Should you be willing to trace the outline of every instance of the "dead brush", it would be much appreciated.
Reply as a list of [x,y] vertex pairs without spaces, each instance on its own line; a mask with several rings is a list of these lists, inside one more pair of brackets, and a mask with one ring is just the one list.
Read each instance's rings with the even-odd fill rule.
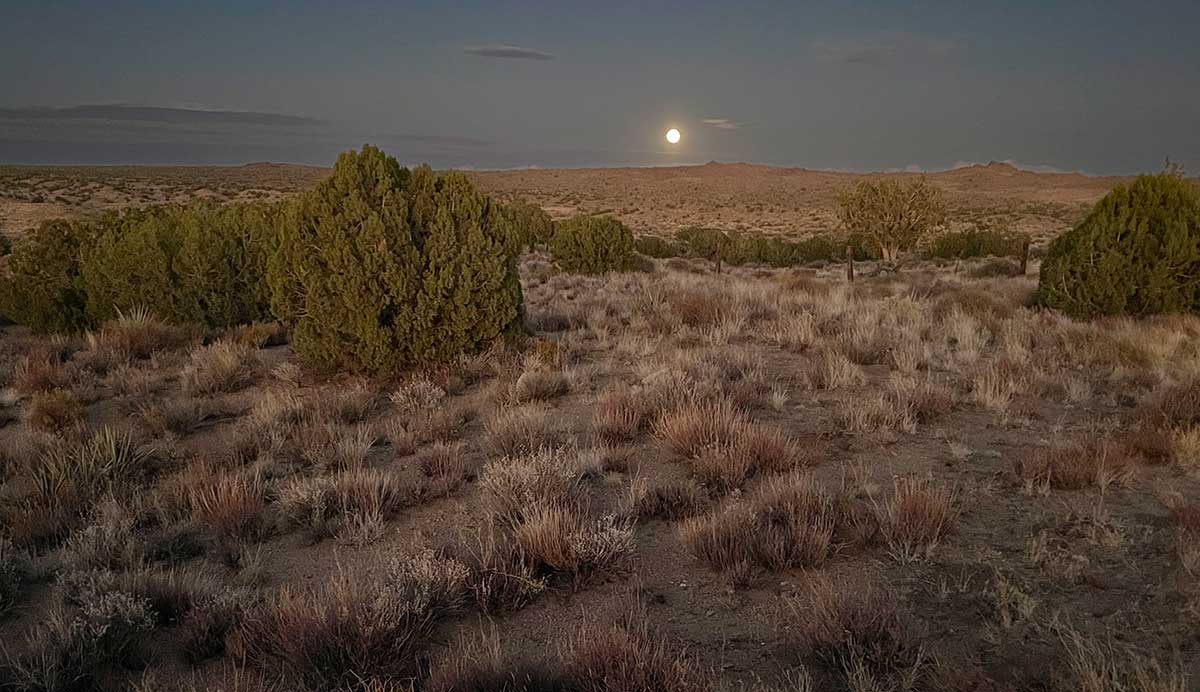
[[1139,408],[1139,417],[1148,425],[1161,428],[1174,429],[1187,429],[1200,425],[1200,376],[1195,376],[1188,379],[1168,385],[1157,392]]
[[568,575],[576,587],[597,573],[619,572],[626,568],[635,548],[632,522],[609,515],[596,518],[589,517],[586,508],[575,505],[550,502],[542,502],[526,509],[520,521],[513,528],[513,536],[516,543],[535,565],[556,574]]
[[1052,490],[1077,490],[1089,487],[1104,489],[1114,484],[1123,484],[1129,480],[1138,461],[1137,455],[1127,446],[1111,438],[1100,440],[1049,446],[1037,450],[1029,455],[1018,457],[1014,465],[1014,472],[1030,492],[1046,493]]
[[956,488],[935,485],[932,481],[907,478],[897,478],[894,483],[894,492],[884,503],[876,505],[876,516],[883,540],[887,543],[890,553],[900,562],[909,562],[928,557],[940,542],[955,530],[955,524],[959,513]]
[[749,565],[756,565],[771,570],[799,567],[809,568],[821,566],[840,551],[865,544],[871,535],[867,518],[855,510],[842,498],[836,497],[818,485],[807,475],[793,473],[788,475],[770,479],[758,490],[743,500],[712,511],[706,515],[688,520],[680,529],[684,541],[696,556],[716,570],[743,574]]
[[[826,577],[813,577],[805,591],[786,598],[778,623],[786,642],[800,656],[813,656],[847,678],[900,682],[914,678],[925,659],[922,633],[906,614],[901,611],[894,595],[865,580],[836,581]],[[894,689],[890,687],[869,687],[865,689]]]
[[633,391],[626,388],[619,388],[607,392],[601,395],[596,403],[593,421],[593,429],[599,438],[607,442],[628,442],[634,440],[649,424],[642,404]]
[[294,479],[281,486],[275,508],[283,528],[303,527],[318,538],[335,536],[355,524],[374,517],[385,520],[398,514],[405,508],[416,504],[425,493],[421,487],[403,482],[400,477],[382,470],[355,469],[339,472],[331,476]]
[[1141,655],[1127,646],[1118,645],[1110,636],[1103,639],[1089,637],[1067,625],[1060,625],[1058,635],[1061,651],[1061,664],[1058,668],[1058,682],[1063,690],[1083,690],[1087,692],[1186,692],[1189,688],[1186,674],[1178,661],[1166,668],[1155,659]]
[[499,531],[495,523],[489,522],[477,532],[475,544],[464,561],[468,566],[469,572],[467,583],[477,607],[485,614],[492,616],[515,612],[531,602],[547,588],[545,577],[538,575],[538,565],[526,554],[521,546],[506,532]]
[[417,463],[422,473],[428,480],[430,496],[443,496],[452,493],[465,483],[474,478],[475,471],[465,454],[464,443],[439,443],[434,444],[418,458]]
[[674,520],[692,517],[702,512],[709,503],[709,497],[694,482],[688,481],[663,482],[652,484],[645,477],[639,476],[631,481],[628,492],[621,498],[620,511],[623,515],[636,518],[650,518],[666,520]]
[[137,407],[137,414],[146,424],[150,431],[156,435],[171,433],[178,435],[186,435],[195,431],[218,418],[229,414],[211,400],[181,396],[140,403]]
[[807,374],[808,381],[813,388],[827,390],[861,386],[867,383],[866,376],[861,367],[839,350],[831,348],[823,348],[812,358]]
[[510,397],[513,402],[519,404],[534,402],[548,401],[565,395],[570,389],[568,380],[561,370],[552,370],[540,365],[533,368],[527,369],[517,378],[512,387]]
[[266,488],[262,478],[255,474],[216,471],[206,478],[202,476],[198,477],[199,484],[188,489],[187,500],[193,518],[220,539],[245,538],[257,535],[262,531],[262,517],[266,504]]
[[196,340],[198,335],[194,329],[170,324],[157,318],[146,308],[136,307],[126,312],[118,312],[117,318],[102,325],[100,329],[87,337],[92,350],[110,350],[124,359],[143,360],[158,352],[179,349]]
[[583,495],[582,472],[577,451],[563,448],[541,448],[536,451],[491,461],[484,466],[480,483],[487,496],[493,513],[501,523],[512,526],[521,522],[532,508],[551,504],[567,506],[580,504]]
[[765,427],[753,421],[727,399],[694,401],[660,417],[654,424],[654,433],[674,450],[686,456],[695,471],[715,487],[726,489],[738,487],[751,475],[760,471],[783,471],[798,463],[800,455],[794,442],[779,430]]
[[181,387],[187,395],[210,395],[225,392],[235,392],[252,384],[262,376],[263,367],[256,351],[253,347],[230,341],[220,341],[200,347],[192,352],[180,376]]
[[372,678],[407,677],[417,675],[417,656],[438,620],[462,605],[466,596],[467,568],[459,562],[427,552],[394,561],[383,575],[367,575],[344,570],[321,587],[300,591],[285,587],[264,605],[246,614],[239,626],[232,653],[267,669],[278,670],[286,681],[302,685],[307,689],[347,689]]
[[562,436],[553,426],[547,409],[537,405],[524,405],[511,408],[501,409],[484,423],[484,427],[490,447],[498,454],[511,456],[531,453],[541,448],[555,445]]
[[55,434],[59,434],[83,424],[86,410],[73,391],[61,389],[52,390],[34,393],[30,400],[27,421],[33,429]]
[[643,610],[635,608],[614,623],[598,623],[585,625],[571,638],[564,656],[565,677],[574,683],[568,687],[586,692],[632,692],[646,690],[662,692],[707,692],[713,688],[712,680],[697,664],[682,654],[672,650],[667,639],[651,629]]
[[39,350],[25,356],[15,368],[13,380],[13,389],[22,394],[27,395],[69,387],[73,378],[70,368],[56,354],[46,350]]

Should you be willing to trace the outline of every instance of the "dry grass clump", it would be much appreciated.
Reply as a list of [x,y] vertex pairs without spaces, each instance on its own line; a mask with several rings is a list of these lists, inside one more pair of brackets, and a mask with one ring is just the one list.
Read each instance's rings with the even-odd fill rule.
[[6,661],[0,667],[8,678],[6,686],[18,690],[80,690],[93,689],[104,674],[122,662],[131,652],[141,638],[154,627],[154,617],[148,602],[125,592],[111,591],[88,600],[78,608],[56,606],[33,628],[20,655],[5,652]]
[[34,429],[57,434],[83,424],[85,410],[83,404],[71,390],[53,389],[48,391],[38,392],[32,395],[29,406],[28,422]]
[[607,515],[596,518],[589,517],[584,509],[574,506],[547,502],[535,505],[526,511],[520,522],[512,528],[514,540],[528,558],[540,568],[558,574],[568,575],[577,586],[596,573],[619,571],[626,567],[635,549],[632,522]]
[[417,673],[417,657],[437,620],[465,603],[468,570],[462,563],[427,552],[393,561],[384,574],[370,576],[346,570],[322,586],[301,592],[286,587],[261,607],[245,615],[238,629],[235,653],[270,670],[279,670],[286,681],[303,685],[306,689],[325,690],[354,688],[371,679],[406,677]]
[[573,637],[566,654],[566,677],[575,683],[568,688],[591,692],[634,692],[648,690],[663,692],[706,692],[712,688],[711,679],[703,674],[695,663],[671,650],[666,638],[651,630],[643,612],[632,612],[610,626],[593,625],[584,628]]
[[843,432],[857,434],[884,431],[898,431],[910,433],[915,430],[916,421],[913,407],[908,401],[900,399],[896,392],[888,394],[876,392],[854,397],[846,397],[839,399],[834,410],[833,423],[837,429]]
[[390,401],[395,405],[402,416],[411,417],[425,414],[435,409],[440,402],[446,397],[446,391],[435,383],[427,375],[421,374],[415,376],[402,384],[389,395]]
[[513,401],[518,404],[540,401],[546,401],[560,397],[566,394],[570,388],[567,378],[560,370],[551,370],[540,366],[523,371],[512,387],[511,396]]
[[814,578],[805,593],[786,598],[779,624],[784,631],[784,639],[801,656],[812,656],[844,677],[852,690],[912,689],[925,657],[920,633],[905,614],[901,612],[894,596],[870,583],[853,580],[836,582],[828,578]]
[[724,295],[714,291],[699,289],[681,289],[668,294],[669,313],[677,323],[689,328],[700,329],[714,326],[727,317],[730,306]]
[[661,416],[654,424],[655,434],[669,444],[671,448],[687,457],[693,469],[703,481],[721,490],[739,487],[752,475],[760,471],[780,471],[793,467],[799,460],[799,452],[794,442],[781,431],[763,426],[751,420],[727,399],[693,401]]
[[357,469],[340,472],[329,477],[294,479],[280,487],[276,509],[285,528],[302,527],[312,532],[315,537],[330,537],[344,532],[379,524],[418,501],[422,493],[421,489],[405,484],[396,475],[381,471]]
[[174,396],[145,402],[138,405],[137,414],[146,424],[150,431],[156,435],[171,433],[178,435],[186,435],[199,429],[219,418],[231,414],[211,400],[184,396]]
[[874,530],[868,517],[815,483],[809,475],[794,473],[771,479],[745,499],[714,510],[704,516],[688,520],[681,529],[683,539],[695,555],[716,570],[730,572],[737,579],[748,578],[752,565],[774,570],[796,567],[811,568],[821,566],[841,550],[868,542]]
[[454,443],[436,442],[417,459],[417,465],[428,482],[427,494],[436,498],[452,493],[475,476],[475,469],[466,456],[464,443]]
[[936,381],[929,377],[912,377],[901,375],[894,375],[890,380],[889,398],[898,406],[907,410],[908,414],[900,418],[910,418],[917,423],[929,423],[951,412],[957,403],[957,396],[951,388]]
[[484,467],[480,483],[489,500],[492,511],[502,522],[512,526],[524,520],[533,508],[555,505],[578,506],[583,496],[582,477],[584,473],[577,450],[562,448],[542,448],[535,451],[488,462]]
[[266,502],[266,485],[259,475],[214,468],[199,478],[199,482],[187,489],[187,501],[193,518],[220,539],[247,538],[259,535],[263,527],[262,520]]
[[15,368],[12,385],[16,392],[27,395],[69,387],[73,376],[66,364],[60,358],[60,354],[47,350],[39,350],[25,356]]
[[180,376],[181,387],[185,393],[192,395],[209,395],[240,390],[254,383],[262,375],[262,365],[257,352],[253,347],[230,341],[218,341],[209,345],[199,347],[192,352]]
[[626,388],[619,388],[607,392],[600,396],[596,403],[593,421],[593,427],[599,438],[607,442],[626,442],[634,440],[648,425],[648,421],[643,403],[632,391]]
[[893,495],[876,508],[877,519],[882,537],[887,544],[892,555],[901,562],[908,562],[928,556],[944,538],[955,530],[955,524],[959,513],[956,488],[935,485],[931,480],[909,479],[895,479]]
[[466,561],[469,567],[468,585],[476,605],[485,614],[493,616],[517,611],[533,600],[546,589],[546,579],[538,574],[538,567],[514,539],[496,530],[496,525],[490,523],[477,534],[477,546]]
[[1181,496],[1173,496],[1168,505],[1169,517],[1176,530],[1175,544],[1177,556],[1181,566],[1188,575],[1195,576],[1200,576],[1200,503],[1186,503]]
[[591,622],[572,633],[568,644],[548,660],[531,660],[506,656],[495,629],[479,637],[457,641],[432,663],[430,676],[421,689],[431,692],[505,691],[510,692],[553,692],[559,690],[577,690],[584,692],[707,692],[713,688],[711,678],[702,672],[696,663],[672,649],[667,640],[649,627],[644,612],[636,610],[611,622]]
[[299,457],[307,464],[325,469],[338,470],[356,469],[364,467],[368,456],[377,441],[367,425],[354,425],[350,426],[312,421],[298,431]]
[[1110,638],[1105,641],[1089,637],[1069,627],[1064,627],[1058,636],[1063,649],[1062,660],[1057,682],[1063,691],[1104,692],[1186,692],[1189,688],[1186,673],[1176,664],[1166,669],[1156,660],[1140,655],[1127,647],[1118,645]]
[[867,380],[862,368],[845,355],[842,351],[830,348],[824,348],[812,359],[807,375],[808,381],[813,388],[820,389],[837,389],[864,385]]
[[240,345],[258,349],[282,344],[286,342],[287,337],[286,333],[280,324],[273,322],[264,323],[255,322],[250,324],[241,325],[228,330],[221,336],[222,340],[229,341]]
[[128,433],[120,433],[105,427],[84,440],[51,445],[38,455],[29,471],[29,493],[12,503],[1,506],[10,539],[22,547],[38,546],[64,539],[69,531],[84,521],[89,510],[99,499],[122,488],[144,470],[148,455],[135,444]]
[[1165,387],[1143,405],[1140,411],[1141,418],[1148,424],[1156,427],[1172,429],[1188,429],[1200,425],[1200,376],[1196,376],[1184,381],[1175,383]]
[[88,335],[89,347],[95,351],[108,351],[123,359],[144,360],[157,352],[178,349],[194,341],[197,336],[195,329],[170,324],[155,317],[148,310],[136,308],[126,313],[121,313],[117,319],[106,323],[97,331]]
[[561,436],[554,427],[548,410],[540,405],[524,405],[500,410],[483,424],[491,448],[498,454],[511,456],[531,453],[541,448],[554,445]]
[[27,553],[16,546],[7,538],[0,535],[0,618],[2,618],[17,604],[22,586],[28,573],[29,561]]
[[1005,361],[998,361],[980,370],[973,378],[971,384],[971,396],[976,403],[988,410],[1000,413],[1006,412],[1017,396],[1025,391],[1028,386],[1028,374],[1023,366]]
[[631,482],[628,492],[621,500],[621,513],[636,518],[651,518],[667,520],[676,520],[698,515],[709,503],[709,498],[700,487],[690,481],[661,482],[653,485],[644,477],[636,477]]
[[1029,491],[1045,493],[1051,490],[1077,490],[1089,487],[1105,488],[1115,483],[1124,483],[1132,474],[1134,465],[1141,462],[1142,457],[1127,444],[1112,438],[1106,438],[1101,440],[1044,447],[1027,456],[1020,457],[1015,461],[1014,470]]

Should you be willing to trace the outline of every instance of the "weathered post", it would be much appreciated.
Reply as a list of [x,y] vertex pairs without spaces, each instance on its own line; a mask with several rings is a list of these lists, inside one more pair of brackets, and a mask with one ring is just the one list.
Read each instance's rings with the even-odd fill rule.
[[849,243],[846,247],[846,272],[847,280],[850,284],[854,282],[854,256],[853,247]]
[[1020,262],[1020,275],[1024,277],[1027,273],[1027,269],[1030,251],[1030,237],[1025,237],[1023,241]]

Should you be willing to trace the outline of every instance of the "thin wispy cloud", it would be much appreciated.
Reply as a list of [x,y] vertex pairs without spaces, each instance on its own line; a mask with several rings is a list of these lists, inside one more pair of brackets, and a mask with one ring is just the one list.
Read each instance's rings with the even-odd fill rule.
[[469,55],[491,58],[508,59],[543,60],[552,60],[555,56],[547,52],[510,45],[489,45],[463,48],[463,52]]
[[820,39],[810,45],[815,58],[824,62],[878,66],[909,62],[945,58],[959,47],[953,40],[906,33],[891,33],[879,35]]
[[705,118],[700,121],[704,124],[718,129],[727,130],[735,130],[741,128],[742,124],[726,118]]
[[0,120],[15,120],[36,122],[96,120],[188,125],[203,124],[283,126],[290,125],[318,125],[324,122],[313,118],[277,113],[223,110],[116,104],[93,104],[51,108],[37,107],[0,109]]

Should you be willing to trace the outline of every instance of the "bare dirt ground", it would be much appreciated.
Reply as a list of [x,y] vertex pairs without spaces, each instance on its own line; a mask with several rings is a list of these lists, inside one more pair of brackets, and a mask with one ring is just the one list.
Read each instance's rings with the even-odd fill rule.
[[[583,212],[613,214],[638,231],[662,233],[693,225],[799,236],[836,229],[835,193],[863,176],[854,174],[740,164],[713,163],[701,166],[612,169],[556,169],[471,172],[471,176],[482,189],[501,198],[524,197],[560,218]],[[253,163],[243,167],[0,167],[0,230],[13,234],[49,217],[92,214],[105,209],[186,200],[201,196],[224,200],[272,199],[314,185],[328,170],[314,167]],[[929,178],[947,193],[954,223],[989,225],[1033,234],[1036,239],[1055,234],[1072,225],[1120,179],[1029,172],[996,163],[930,174]]]

